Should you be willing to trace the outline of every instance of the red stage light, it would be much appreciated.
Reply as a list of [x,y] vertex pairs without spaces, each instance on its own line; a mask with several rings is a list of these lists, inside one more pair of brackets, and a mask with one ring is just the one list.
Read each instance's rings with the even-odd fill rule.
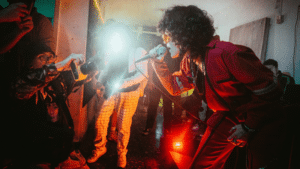
[[174,142],[173,147],[175,150],[182,149],[183,145],[182,147],[182,142]]

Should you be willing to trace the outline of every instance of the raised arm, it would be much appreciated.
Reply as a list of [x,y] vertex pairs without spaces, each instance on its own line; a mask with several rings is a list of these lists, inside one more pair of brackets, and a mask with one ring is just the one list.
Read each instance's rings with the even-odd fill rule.
[[34,61],[34,67],[28,71],[25,72],[16,78],[16,80],[12,85],[13,94],[14,94],[16,98],[21,99],[28,99],[32,97],[36,92],[44,87],[50,82],[58,76],[60,71],[64,71],[64,70],[69,68],[71,62],[74,61],[77,63],[82,62],[84,62],[84,56],[81,54],[72,54],[64,60],[60,62],[56,63],[47,64],[43,64],[43,58],[48,57],[53,53],[47,52],[43,54],[38,56]]
[[160,81],[168,92],[173,96],[177,96],[195,87],[195,85],[189,81],[187,77],[189,73],[189,61],[187,58],[183,58],[183,59],[180,64],[181,64],[180,67],[181,65],[180,71],[172,73],[170,72],[166,62],[156,59],[151,59],[150,61]]
[[[27,7],[25,4],[21,3],[14,3],[16,4],[9,5],[7,8],[0,10],[0,23],[9,22],[16,22],[18,26],[14,29],[13,30],[9,30],[10,32],[1,32],[0,50],[0,54],[1,54],[5,53],[11,49],[18,43],[21,38],[33,29],[33,24],[32,17],[28,16],[29,12],[26,8]],[[21,17],[23,18],[21,21]]]

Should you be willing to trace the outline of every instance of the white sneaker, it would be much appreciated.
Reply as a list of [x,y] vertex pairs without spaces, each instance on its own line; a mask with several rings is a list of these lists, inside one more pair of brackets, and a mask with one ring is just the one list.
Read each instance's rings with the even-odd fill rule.
[[118,167],[125,168],[127,163],[126,158],[126,154],[122,153],[124,154],[119,155],[118,158],[118,162],[117,163]]
[[96,148],[96,150],[94,150],[93,149],[92,154],[87,160],[88,163],[93,163],[97,161],[102,155],[104,155],[107,151],[106,147],[102,147],[104,148]]

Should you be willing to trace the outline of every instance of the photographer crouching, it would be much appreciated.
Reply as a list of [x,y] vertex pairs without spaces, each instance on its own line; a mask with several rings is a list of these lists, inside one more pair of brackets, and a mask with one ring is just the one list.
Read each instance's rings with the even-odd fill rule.
[[46,163],[51,166],[55,167],[61,162],[67,159],[72,150],[72,144],[74,133],[74,128],[73,121],[65,101],[68,95],[64,79],[59,73],[69,68],[72,62],[78,63],[84,61],[84,56],[80,54],[72,54],[62,61],[57,63],[53,62],[56,56],[51,52],[45,52],[31,59],[31,64],[27,67],[22,68],[20,72],[11,78],[10,95],[8,101],[12,103],[8,112],[9,116],[4,120],[7,120],[5,140],[9,146],[6,147],[7,152],[6,157],[12,159],[11,164],[13,168],[17,168],[21,166],[31,167],[41,163]]
[[54,168],[61,162],[67,159],[71,152],[73,147],[74,128],[72,119],[66,103],[66,99],[73,86],[69,84],[68,79],[63,76],[66,72],[71,72],[71,65],[84,63],[85,57],[81,54],[71,54],[59,63],[55,54],[52,23],[46,17],[38,13],[34,6],[35,0],[8,0],[9,6],[0,10],[1,19],[0,28],[0,50],[1,92],[1,106],[2,110],[1,125],[1,133],[2,138],[1,151],[1,167],[9,169],[14,168]]

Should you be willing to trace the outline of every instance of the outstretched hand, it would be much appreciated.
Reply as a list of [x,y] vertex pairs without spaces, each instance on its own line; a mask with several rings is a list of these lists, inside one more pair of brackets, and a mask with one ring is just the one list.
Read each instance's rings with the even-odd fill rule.
[[162,47],[164,46],[161,44],[159,44],[159,45],[149,51],[149,55],[151,55],[153,59],[154,58],[155,58],[159,60],[164,56],[164,54],[159,56],[158,57],[157,50]]
[[99,82],[96,82],[95,87],[95,88],[98,98],[102,98],[104,96],[105,90],[105,86]]
[[71,61],[75,61],[76,64],[79,65],[84,63],[85,61],[85,56],[82,54],[75,54],[73,53],[71,54],[64,60],[55,64],[56,67],[58,71],[61,71],[65,69],[70,67],[70,64],[73,62]]
[[69,55],[67,59],[68,59],[68,63],[71,63],[73,61],[78,65],[83,64],[85,61],[85,56],[82,54],[75,54],[73,53]]

